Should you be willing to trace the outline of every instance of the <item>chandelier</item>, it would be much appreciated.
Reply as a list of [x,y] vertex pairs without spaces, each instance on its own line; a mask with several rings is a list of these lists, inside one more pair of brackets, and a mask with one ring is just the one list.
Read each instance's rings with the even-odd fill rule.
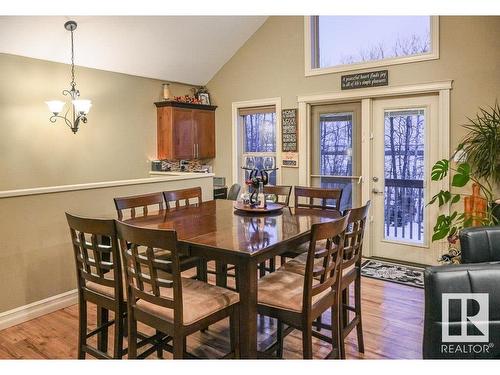
[[[65,29],[71,32],[71,81],[69,90],[63,90],[62,94],[66,96],[67,95],[71,97],[71,105],[64,114],[64,116],[60,115],[66,103],[59,100],[55,100],[47,101],[46,103],[53,114],[49,119],[51,123],[55,123],[58,118],[63,119],[68,127],[69,127],[75,135],[79,128],[80,123],[87,123],[87,115],[91,106],[91,100],[79,99],[80,93],[78,89],[76,89],[74,57],[74,49],[73,32],[77,27],[77,23],[74,21],[69,21],[64,24]],[[72,118],[68,118],[68,114],[71,108],[72,110]]]

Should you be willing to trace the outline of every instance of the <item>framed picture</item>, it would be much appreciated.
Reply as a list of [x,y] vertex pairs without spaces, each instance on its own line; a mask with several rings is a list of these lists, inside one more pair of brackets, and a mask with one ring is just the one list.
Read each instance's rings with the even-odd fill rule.
[[198,96],[199,101],[200,99],[201,104],[208,105],[210,105],[210,97],[208,93],[199,93]]

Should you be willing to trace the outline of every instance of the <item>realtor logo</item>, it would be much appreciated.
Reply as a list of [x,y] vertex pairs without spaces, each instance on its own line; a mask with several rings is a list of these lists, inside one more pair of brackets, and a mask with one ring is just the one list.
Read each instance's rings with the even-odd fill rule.
[[442,293],[442,342],[489,342],[489,297],[487,293]]

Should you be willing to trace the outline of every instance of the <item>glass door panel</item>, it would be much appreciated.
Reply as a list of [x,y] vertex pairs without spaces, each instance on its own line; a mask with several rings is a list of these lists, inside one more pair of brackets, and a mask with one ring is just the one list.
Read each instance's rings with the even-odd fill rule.
[[423,244],[425,240],[424,221],[424,210],[425,146],[424,142],[426,125],[424,108],[403,110],[385,111],[384,116],[384,207],[384,236],[385,240],[412,242]]
[[358,136],[359,132],[359,103],[347,104],[320,106],[313,107],[312,113],[313,119],[311,133],[311,148],[312,152],[311,163],[311,185],[325,188],[342,189],[342,196],[340,209],[344,210],[358,205],[359,195],[359,148],[360,140]]

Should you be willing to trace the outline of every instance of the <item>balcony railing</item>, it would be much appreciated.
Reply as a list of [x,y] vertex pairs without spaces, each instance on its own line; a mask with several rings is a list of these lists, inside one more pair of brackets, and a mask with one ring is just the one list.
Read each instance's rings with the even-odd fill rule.
[[384,200],[384,231],[385,239],[409,242],[423,243],[424,239],[424,191],[423,180],[385,179]]

